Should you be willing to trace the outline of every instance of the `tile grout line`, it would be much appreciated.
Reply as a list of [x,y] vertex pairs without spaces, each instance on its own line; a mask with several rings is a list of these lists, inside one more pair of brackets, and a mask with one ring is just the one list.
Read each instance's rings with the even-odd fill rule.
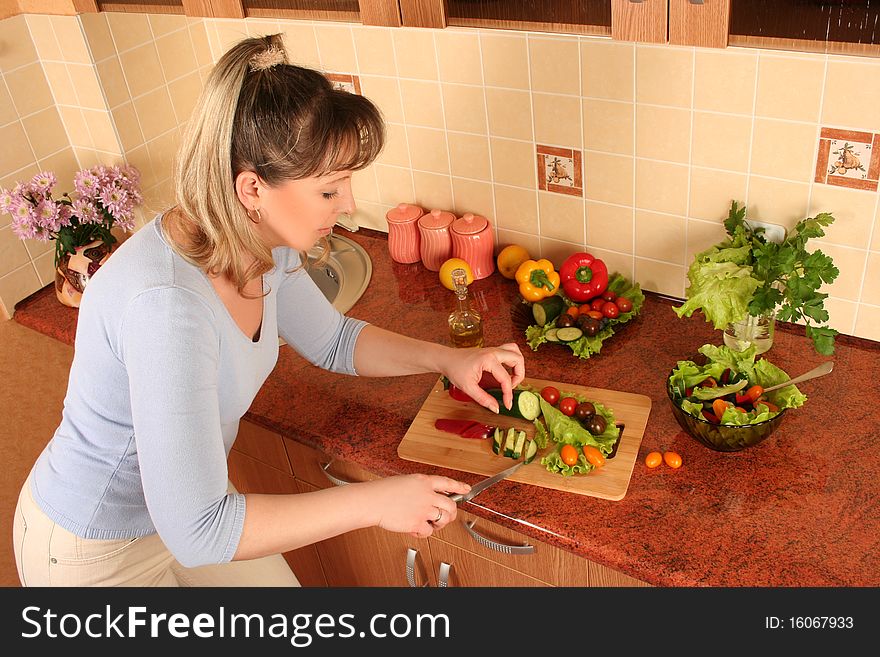
[[755,60],[755,79],[753,87],[753,97],[751,123],[749,141],[749,150],[747,162],[746,181],[746,186],[744,204],[747,211],[750,201],[750,191],[752,175],[752,166],[753,146],[754,142],[758,92],[760,79],[761,57],[761,51],[758,49]]
[[578,106],[580,129],[580,142],[578,145],[581,155],[581,190],[580,197],[581,199],[583,224],[582,243],[585,252],[587,249],[587,228],[589,219],[587,210],[586,197],[586,165],[584,153],[585,141],[584,109],[583,92],[583,65],[581,53],[581,46],[582,38],[576,37],[575,42],[577,51],[576,54],[578,66]]
[[541,191],[537,177],[537,145],[535,131],[534,104],[534,94],[532,82],[531,59],[530,36],[527,32],[525,36],[526,54],[526,67],[528,78],[528,86],[532,139],[530,151],[532,166],[535,173],[536,209],[538,246],[540,258],[544,258],[544,239],[541,228],[542,222],[540,196]]
[[633,126],[632,130],[633,150],[631,157],[632,167],[632,172],[631,176],[632,188],[630,203],[632,236],[631,243],[631,278],[635,281],[637,280],[636,269],[636,222],[637,172],[637,156],[638,148],[637,141],[638,119],[638,67],[637,63],[638,57],[638,50],[637,43],[633,42],[631,46],[632,58],[632,112]]
[[494,242],[496,249],[500,240],[500,224],[498,214],[496,195],[496,187],[494,171],[494,160],[492,152],[491,139],[491,133],[489,128],[488,111],[488,105],[486,93],[485,76],[485,66],[482,47],[483,37],[483,30],[477,29],[475,33],[477,44],[480,63],[480,76],[483,88],[482,95],[484,106],[484,122],[486,130],[486,143],[488,152],[490,181],[488,181],[491,192],[492,201],[493,221],[492,220]]
[[443,125],[444,141],[446,148],[448,177],[449,181],[451,197],[451,210],[456,216],[456,204],[451,162],[451,154],[449,142],[449,135],[446,127],[445,104],[444,105],[440,68],[440,61],[437,43],[437,38],[438,30],[431,28],[431,36],[435,62],[437,78],[437,88],[440,99],[440,105],[441,117]]
[[[414,203],[418,197],[417,196],[415,181],[415,169],[413,166],[413,162],[409,138],[409,133],[403,104],[402,91],[400,82],[396,42],[393,34],[389,29],[395,72],[397,93],[400,105],[400,110],[404,119],[403,128],[403,134],[406,150],[411,183],[412,195]],[[420,206],[426,205],[418,200]]]
[[687,275],[689,268],[688,254],[689,246],[689,229],[691,205],[693,162],[694,132],[695,98],[697,59],[697,50],[694,46],[691,51],[692,61],[692,73],[690,101],[690,116],[688,166],[687,194],[686,201],[686,211],[684,221],[684,234],[683,255],[684,271],[682,274],[682,296],[686,295],[687,283],[688,280]]
[[[359,79],[361,74],[361,69],[358,52],[357,44],[355,40],[353,27],[349,26],[349,30],[352,43],[356,73]],[[372,177],[376,192],[377,202],[381,204],[381,192],[379,187],[377,171],[373,161],[368,168]],[[279,32],[283,32],[279,22]],[[354,199],[354,194],[352,191],[352,195]]]

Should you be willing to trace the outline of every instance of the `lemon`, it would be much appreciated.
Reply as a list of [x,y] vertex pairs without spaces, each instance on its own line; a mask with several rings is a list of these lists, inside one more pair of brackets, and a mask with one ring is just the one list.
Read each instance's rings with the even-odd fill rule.
[[457,268],[461,268],[465,270],[467,284],[470,285],[474,279],[472,271],[469,265],[465,260],[458,258],[450,258],[443,262],[439,271],[439,278],[444,287],[450,290],[455,290],[452,276],[452,272]]

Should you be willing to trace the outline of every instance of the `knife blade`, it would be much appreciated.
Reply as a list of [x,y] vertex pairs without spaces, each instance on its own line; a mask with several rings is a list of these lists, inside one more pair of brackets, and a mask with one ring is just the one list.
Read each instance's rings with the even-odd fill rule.
[[464,502],[468,501],[489,487],[511,475],[524,465],[526,465],[526,461],[520,461],[512,466],[475,484],[466,494],[454,494],[449,497],[458,504]]

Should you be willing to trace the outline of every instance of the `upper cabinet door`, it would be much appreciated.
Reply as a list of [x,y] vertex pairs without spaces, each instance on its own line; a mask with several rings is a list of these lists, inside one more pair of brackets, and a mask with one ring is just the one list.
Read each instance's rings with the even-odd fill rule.
[[667,43],[667,0],[612,0],[611,4],[612,14],[612,36],[615,40],[657,43]]
[[669,0],[669,44],[679,45],[722,48],[728,46],[728,31],[730,8],[730,0]]
[[[610,35],[612,31],[612,0],[547,0],[539,2],[527,0],[446,0],[445,5],[447,25],[572,33]],[[408,2],[416,2],[420,0],[401,0],[401,6]]]

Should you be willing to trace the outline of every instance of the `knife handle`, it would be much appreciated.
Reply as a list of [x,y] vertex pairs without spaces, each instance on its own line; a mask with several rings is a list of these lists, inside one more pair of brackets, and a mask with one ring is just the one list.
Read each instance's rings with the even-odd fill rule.
[[461,503],[464,499],[464,495],[462,494],[451,494],[453,495],[449,495],[449,498],[457,504]]

